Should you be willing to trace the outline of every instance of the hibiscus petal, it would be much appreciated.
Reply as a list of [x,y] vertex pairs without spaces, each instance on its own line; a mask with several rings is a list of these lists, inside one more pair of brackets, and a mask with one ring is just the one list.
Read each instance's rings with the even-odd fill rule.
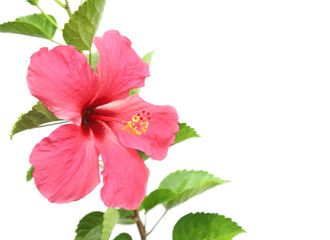
[[115,133],[122,144],[127,147],[143,151],[154,159],[157,160],[162,160],[166,157],[169,147],[175,142],[175,135],[179,129],[178,122],[178,115],[175,109],[170,106],[158,106],[146,102],[137,94],[136,94],[123,100],[119,100],[99,107],[95,109],[95,114],[109,116],[127,122],[132,120],[132,117],[143,110],[150,113],[151,118],[146,132],[141,135],[132,135],[126,131],[121,129],[126,125],[116,122],[108,122],[108,124]]
[[47,198],[50,202],[61,203],[66,203],[77,200],[82,198],[92,191],[100,182],[98,159],[99,152],[92,142],[92,133],[90,129],[81,127],[73,124],[68,124],[59,127],[46,138],[36,145],[31,154],[30,158],[30,162],[34,167],[33,175],[35,180],[35,184],[43,196]]
[[104,185],[101,191],[101,197],[106,206],[111,207],[120,207],[126,209],[137,209],[144,198],[146,193],[146,189],[149,172],[143,161],[136,151],[137,150],[130,149],[123,146],[118,142],[116,136],[107,125],[100,121],[96,121],[90,123],[94,133],[95,141],[96,146],[100,149],[104,165],[104,169],[102,172]]
[[135,88],[144,87],[144,82],[146,77],[150,76],[148,65],[141,59],[131,47],[131,43],[129,39],[123,36],[117,31],[112,30],[105,33],[102,38],[95,36],[94,43],[98,50],[100,58],[97,65],[98,79],[101,85],[100,90],[99,97],[104,99],[98,104],[104,104],[119,99],[127,98],[130,89]]
[[86,57],[80,53],[72,46],[59,46],[51,50],[44,48],[40,49],[38,52],[32,55],[30,65],[28,69],[27,82],[32,95],[38,98],[48,109],[54,113],[57,118],[71,120],[80,125],[83,110],[93,99],[98,89],[98,83],[95,72],[93,70],[88,64]]

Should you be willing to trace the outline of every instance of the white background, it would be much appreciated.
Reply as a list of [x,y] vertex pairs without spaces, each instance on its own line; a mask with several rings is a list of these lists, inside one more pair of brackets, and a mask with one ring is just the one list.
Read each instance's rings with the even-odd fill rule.
[[[165,176],[178,169],[205,170],[231,182],[215,188],[192,199],[168,213],[157,229],[150,236],[149,240],[170,239],[173,226],[180,217],[192,211],[216,212],[231,218],[242,226],[247,232],[238,236],[235,240],[274,240],[309,239],[330,240],[329,223],[330,203],[329,190],[330,102],[329,66],[330,62],[330,26],[329,1],[283,0],[272,1],[258,0],[204,1],[166,0],[112,0],[107,3],[97,36],[101,36],[106,30],[117,29],[131,40],[134,48],[141,57],[149,51],[156,50],[151,65],[151,77],[146,80],[146,86],[141,92],[143,99],[156,104],[171,104],[179,111],[180,121],[195,127],[202,138],[188,140],[170,149],[168,157],[162,162],[146,161],[151,170],[148,192],[154,190]],[[10,129],[20,114],[28,111],[37,101],[30,94],[25,81],[30,55],[43,46],[53,48],[54,44],[46,40],[10,34],[0,33],[1,107],[1,181],[1,239],[74,239],[74,231],[79,219],[88,212],[106,209],[99,197],[100,186],[83,200],[65,205],[51,204],[38,192],[32,182],[25,183],[25,174],[29,167],[28,159],[33,146],[50,133],[54,128],[27,131],[18,134],[10,141]],[[0,13],[0,23],[39,11],[22,0],[1,2]],[[66,13],[53,1],[39,0],[41,8],[56,16],[62,28],[67,18]],[[148,230],[164,209],[158,206],[148,217]],[[124,230],[128,231],[139,240],[135,225],[127,227],[116,227],[113,237]],[[73,11],[80,1],[71,0]],[[63,42],[58,32],[55,40]]]

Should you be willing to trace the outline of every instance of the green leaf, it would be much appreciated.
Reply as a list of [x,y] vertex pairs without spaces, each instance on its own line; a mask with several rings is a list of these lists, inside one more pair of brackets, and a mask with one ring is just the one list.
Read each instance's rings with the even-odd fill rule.
[[140,89],[141,88],[135,88],[131,89],[128,96],[135,95],[133,94],[139,93]]
[[176,136],[175,141],[173,145],[188,139],[194,137],[200,137],[197,133],[194,128],[192,128],[185,123],[179,123],[180,130],[176,133]]
[[142,60],[150,66],[148,67],[150,67],[153,54],[154,54],[154,51],[152,51],[148,53],[143,56]]
[[87,0],[81,5],[77,11],[73,14],[68,23],[65,24],[63,31],[63,37],[65,41],[68,45],[73,45],[79,50],[90,50],[92,45],[93,40],[101,19],[105,4],[106,0]]
[[91,229],[83,239],[84,240],[99,240],[101,239],[102,231],[102,227],[103,229],[102,225],[99,225]]
[[117,209],[119,213],[120,217],[118,223],[121,224],[135,224],[134,217],[134,212],[131,210],[127,210],[122,208],[118,208],[120,209]]
[[27,0],[27,2],[28,2],[32,5],[33,5],[37,6],[38,4],[38,0]]
[[117,236],[114,240],[132,240],[132,238],[129,234],[125,233],[121,233],[121,234]]
[[191,170],[191,171],[184,170],[182,171],[177,171],[168,175],[160,184],[158,189],[171,189],[175,193],[175,197],[168,201],[163,203],[163,206],[168,210],[188,200],[196,195],[200,194],[209,189],[221,184],[228,182],[228,181],[217,178],[207,172],[201,171],[195,171]]
[[137,151],[140,156],[144,161],[150,158],[151,157],[147,155],[143,152],[139,150],[137,150]]
[[103,223],[103,227],[102,231],[101,240],[109,240],[110,237],[113,229],[116,224],[118,223],[120,216],[118,210],[114,208],[108,208],[104,214],[103,219],[104,217]]
[[97,211],[98,212],[92,212],[84,216],[80,221],[77,227],[76,231],[77,235],[76,234],[75,240],[108,240],[114,227],[118,222],[120,218],[120,215],[118,210],[114,208],[108,208],[105,213]]
[[230,240],[239,234],[245,232],[237,223],[233,222],[230,218],[226,218],[222,215],[207,213],[198,213],[194,214],[190,213],[179,220],[174,227],[173,232],[173,240]]
[[157,189],[149,194],[149,195],[145,197],[145,198],[141,204],[139,210],[140,210],[144,209],[146,213],[156,206],[160,204],[164,203],[174,198],[175,198],[176,195],[177,194],[170,189],[163,188],[165,189]]
[[56,121],[60,121],[60,119],[57,119],[51,111],[50,111],[39,101],[37,104],[32,107],[32,110],[27,113],[23,114],[19,117],[17,122],[16,122],[12,128],[10,137],[12,140],[12,138],[16,133],[29,129],[31,129],[39,127],[43,124],[50,122]]
[[169,175],[160,183],[159,188],[147,195],[141,204],[139,210],[143,209],[147,212],[154,208],[156,205],[162,204],[168,210],[186,201],[196,195],[200,194],[205,191],[215,186],[228,182],[215,177],[213,175],[203,171],[189,171],[185,170],[181,171],[177,171]]
[[[0,32],[21,34],[36,37],[43,38],[52,40],[54,35],[56,31],[56,28],[44,15],[40,14],[34,14],[32,15],[26,16],[18,18],[15,21],[9,22],[4,23],[0,25]],[[53,16],[49,15],[47,15],[51,18],[56,22],[55,18]]]
[[[145,56],[141,59],[150,66],[153,54],[154,54],[154,51],[152,51],[150,52],[145,55],[143,55]],[[140,90],[140,88],[133,88],[135,89],[131,89],[129,93],[129,96],[133,95],[139,92]]]
[[34,167],[32,166],[31,166],[28,171],[26,175],[26,180],[27,182],[31,180],[32,180],[33,176]]
[[[84,216],[80,221],[77,227],[76,231],[77,235],[76,234],[75,240],[86,240],[85,238],[86,236],[90,238],[92,235],[92,234],[96,235],[97,231],[95,228],[100,228],[101,226],[101,229],[99,229],[99,235],[100,237],[102,232],[103,214],[105,213],[97,211],[96,212],[92,212]],[[86,235],[90,234],[89,235],[89,236]]]

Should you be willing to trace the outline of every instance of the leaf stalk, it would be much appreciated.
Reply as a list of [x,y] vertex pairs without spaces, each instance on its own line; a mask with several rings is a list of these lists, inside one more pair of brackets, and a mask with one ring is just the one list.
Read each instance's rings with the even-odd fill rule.
[[58,0],[55,0],[55,2],[56,2],[63,8],[65,8],[65,4]]
[[92,52],[90,48],[89,51],[89,61],[88,59],[89,65],[91,65],[92,61]]
[[151,234],[152,232],[157,226],[164,217],[166,214],[168,210],[167,209],[164,213],[152,228],[147,234],[147,236]]
[[51,17],[48,16],[50,15],[48,15],[42,10],[38,4],[36,6],[41,12],[54,26],[61,31],[63,31]]
[[63,44],[58,42],[52,39],[49,40],[56,44],[61,45],[65,45]]

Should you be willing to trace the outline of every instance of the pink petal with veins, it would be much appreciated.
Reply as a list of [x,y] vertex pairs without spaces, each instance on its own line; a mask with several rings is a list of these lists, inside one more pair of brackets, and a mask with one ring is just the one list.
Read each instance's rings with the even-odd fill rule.
[[30,162],[34,167],[33,175],[38,189],[50,202],[61,203],[66,203],[78,200],[82,198],[92,191],[100,183],[98,158],[99,152],[94,146],[92,139],[92,133],[90,129],[81,127],[73,124],[67,124],[58,128],[50,134],[50,136],[45,138],[35,146],[30,156]]
[[32,55],[30,65],[28,69],[27,82],[32,95],[38,98],[48,109],[54,113],[57,118],[71,120],[76,123],[80,124],[83,111],[93,100],[99,87],[95,72],[93,70],[88,64],[86,57],[80,53],[72,46],[59,46],[51,50],[44,48]]
[[133,210],[138,209],[145,196],[149,172],[143,161],[136,150],[125,147],[118,142],[116,136],[106,124],[100,121],[94,121],[90,123],[93,130],[95,138],[95,144],[100,150],[104,166],[104,170],[100,173],[103,175],[103,180],[104,186],[102,187],[101,194],[102,199],[106,206],[111,207],[120,207],[128,210],[129,209]]
[[99,94],[97,95],[103,100],[98,104],[104,104],[114,100],[126,98],[129,92],[132,88],[138,88],[144,86],[144,82],[146,77],[150,76],[148,65],[141,59],[131,47],[131,43],[129,39],[123,36],[117,31],[111,30],[113,31],[108,31],[101,37],[95,37],[94,43],[98,50],[99,54],[99,61],[97,65],[98,79],[101,85]]
[[169,147],[175,142],[175,134],[179,131],[178,120],[178,115],[175,109],[170,106],[162,106],[154,105],[144,101],[138,94],[136,94],[123,100],[120,100],[98,107],[94,110],[95,114],[111,116],[117,119],[123,120],[126,122],[131,121],[132,117],[133,116],[143,111],[149,112],[151,118],[147,130],[140,135],[132,135],[125,130],[123,130],[124,125],[117,122],[112,122],[108,123],[111,128],[117,136],[119,140],[124,146],[135,149],[139,149],[156,160],[162,160],[166,157]]

